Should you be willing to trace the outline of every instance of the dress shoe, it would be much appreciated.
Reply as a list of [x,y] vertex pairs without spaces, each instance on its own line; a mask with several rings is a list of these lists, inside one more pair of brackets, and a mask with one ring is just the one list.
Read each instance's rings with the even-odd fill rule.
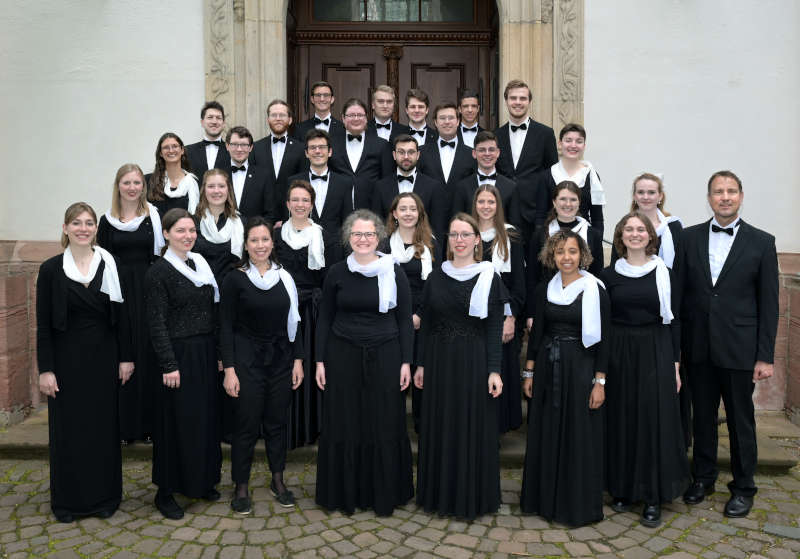
[[648,527],[655,528],[661,524],[661,513],[659,504],[645,504],[643,508],[640,520],[640,523]]
[[95,515],[97,518],[104,519],[110,518],[114,513],[116,511],[112,510],[102,510]]
[[695,505],[701,503],[705,498],[705,496],[710,495],[714,493],[714,485],[706,486],[702,483],[696,481],[686,490],[683,496],[683,501],[689,505]]
[[208,490],[206,494],[203,497],[204,500],[209,501],[215,501],[219,500],[221,496],[219,492],[213,487],[212,488]]
[[57,520],[62,523],[70,523],[74,522],[74,516],[68,513],[64,513],[62,514],[55,514]]
[[725,516],[731,518],[737,518],[746,517],[749,513],[753,504],[753,497],[751,497],[740,495],[732,495],[725,506],[724,513]]
[[612,497],[612,501],[611,506],[612,510],[619,513],[629,512],[631,503],[628,499],[625,499],[616,497]]
[[163,495],[160,491],[156,493],[155,506],[165,518],[176,520],[183,518],[184,514],[183,510],[174,499],[173,495]]

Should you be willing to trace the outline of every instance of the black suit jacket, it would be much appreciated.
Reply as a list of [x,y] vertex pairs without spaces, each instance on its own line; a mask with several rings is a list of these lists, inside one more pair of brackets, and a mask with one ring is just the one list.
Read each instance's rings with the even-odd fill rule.
[[456,186],[460,181],[476,172],[477,168],[477,162],[472,156],[472,150],[461,142],[457,144],[456,151],[449,177],[445,181],[439,150],[438,139],[423,146],[418,165],[418,170],[445,185],[447,207],[452,207]]
[[274,171],[274,162],[271,149],[273,136],[269,135],[255,142],[249,159],[251,163],[267,170],[270,182],[268,186],[274,207],[271,213],[277,220],[285,208],[285,202],[290,176],[297,174],[304,170],[307,164],[303,144],[290,136],[287,137],[285,149],[277,177]]
[[500,173],[516,181],[529,178],[542,169],[548,169],[554,164],[558,162],[558,153],[553,129],[529,118],[529,124],[522,150],[516,167],[514,166],[510,140],[510,130],[508,122],[494,131],[498,138],[498,146],[501,151],[496,165]]
[[[333,172],[329,170],[328,175],[328,188],[321,216],[315,206],[312,212],[312,219],[337,239],[339,230],[345,218],[353,211],[352,198],[352,182],[350,178]],[[311,181],[309,172],[302,172],[289,178],[289,185],[295,180]],[[284,212],[281,217],[284,222],[289,216],[288,211],[284,202]]]
[[[459,143],[463,143],[463,137],[461,124],[460,123],[457,130],[457,134],[459,141]],[[478,124],[478,129],[477,133],[479,133],[485,129],[479,125]]]
[[[185,146],[187,157],[191,170],[198,177],[198,183],[202,184],[203,175],[209,169],[206,154],[206,148],[202,141]],[[213,168],[230,171],[231,162],[229,154],[224,144],[219,147]]]
[[[520,218],[518,190],[516,184],[511,180],[503,176],[498,174],[495,182],[495,186],[500,193],[506,222],[518,228],[520,227]],[[477,172],[459,181],[455,188],[451,210],[451,215],[460,212],[471,214],[473,199],[479,185],[477,176]]]
[[[315,128],[314,117],[313,117],[304,121],[297,123],[294,128],[293,136],[304,145],[306,134],[311,130]],[[329,134],[332,138],[335,136],[344,135],[345,131],[343,122],[331,116],[331,122],[329,128]]]
[[[391,128],[389,140],[390,145],[393,145],[394,139],[398,136],[404,134],[408,134],[409,130],[410,130],[408,126],[402,124],[396,121],[392,120],[391,123]],[[368,129],[377,132],[376,122],[375,122],[374,118],[369,120],[368,125]]]
[[709,261],[709,221],[683,229],[674,267],[680,298],[682,346],[684,360],[690,363],[702,363],[722,368],[752,371],[756,361],[773,362],[779,308],[778,297],[778,266],[774,236],[741,221],[738,232],[716,283],[712,285]]
[[[446,229],[449,218],[449,208],[446,204],[446,198],[443,185],[430,177],[418,172],[413,187],[413,193],[419,196],[428,215],[434,234],[441,239]],[[395,174],[382,179],[375,184],[372,200],[372,210],[382,218],[386,219],[394,199],[399,193],[398,183]]]
[[277,218],[274,214],[274,204],[271,187],[274,181],[270,180],[268,169],[250,163],[247,168],[240,204],[239,202],[238,209],[246,224],[247,218],[258,216],[262,216],[273,224]]
[[[425,145],[432,144],[438,137],[438,131],[430,126],[426,126],[426,131],[424,140],[426,144],[419,146],[421,150]],[[407,133],[417,140],[418,143],[422,141],[422,138],[417,134],[412,134],[410,126],[407,126]]]
[[360,160],[356,168],[352,170],[347,153],[346,144],[346,134],[332,138],[333,154],[328,163],[331,170],[352,179],[354,188],[354,209],[364,208],[369,209],[371,205],[373,188],[375,183],[382,178],[391,174],[396,167],[392,157],[390,143],[378,137],[374,131],[366,130],[363,139],[364,144]]

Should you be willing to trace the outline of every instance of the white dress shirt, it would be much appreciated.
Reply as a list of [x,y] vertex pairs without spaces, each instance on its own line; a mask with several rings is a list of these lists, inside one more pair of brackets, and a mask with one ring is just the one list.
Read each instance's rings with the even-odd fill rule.
[[360,133],[361,141],[354,139],[350,140],[346,140],[346,149],[351,168],[355,173],[357,169],[363,152],[365,139],[365,132]]
[[733,228],[734,234],[732,235],[722,232],[713,232],[710,226],[714,225],[721,226],[714,217],[709,225],[709,262],[712,284],[715,285],[724,265],[739,229],[740,216],[731,223],[724,228]]
[[315,117],[321,120],[329,119],[327,125],[323,122],[315,124],[315,128],[319,130],[323,130],[329,133],[330,126],[331,120],[332,122],[332,117],[330,113],[324,117],[319,115],[315,113]]
[[531,126],[530,118],[527,118],[523,123],[527,125],[525,130],[519,129],[512,131],[510,126],[512,124],[509,120],[509,129],[510,143],[514,167],[516,168],[519,160],[526,137],[527,131]]
[[389,141],[393,124],[391,118],[385,122],[381,123],[376,117],[375,121],[376,125],[379,124],[383,125],[387,124],[391,125],[389,129],[383,128],[376,126],[376,131],[378,136],[384,140]]
[[489,184],[495,187],[496,179],[490,179],[481,181],[479,174],[480,175],[484,175],[488,176],[497,173],[496,168],[494,168],[487,173],[483,173],[485,172],[479,168],[476,175],[476,179],[478,182],[478,186]]
[[283,142],[273,142],[273,134],[270,134],[270,139],[274,170],[276,179],[279,173],[284,153],[285,153],[286,146],[289,140],[288,136],[285,132],[282,136],[274,136],[278,138],[283,137],[287,139]]
[[478,124],[477,126],[477,122],[474,126],[476,130],[474,131],[465,131],[463,125],[459,125],[460,127],[461,135],[463,139],[465,145],[471,148],[474,148],[474,140],[477,134],[477,130]]
[[427,124],[421,128],[416,128],[411,124],[409,122],[409,127],[411,131],[424,131],[424,133],[421,137],[417,134],[409,134],[417,141],[418,147],[422,147],[425,143],[427,136]]
[[[309,181],[315,192],[315,207],[319,216],[321,217],[326,199],[328,188],[328,183],[330,179],[328,167],[321,173],[317,173],[312,170],[309,173]],[[311,180],[311,175],[314,174],[320,176],[327,175],[327,180],[317,179]]]
[[[205,148],[207,163],[207,169],[214,169],[216,160],[220,146],[213,144],[207,144]],[[205,135],[203,136],[204,140],[211,141],[222,141],[221,137],[217,138],[216,140],[212,140]]]
[[237,207],[240,206],[246,177],[249,171],[249,163],[247,159],[240,165],[232,160],[230,164],[238,166],[244,166],[246,170],[240,170],[232,173],[232,181]]
[[437,141],[437,146],[439,150],[440,158],[445,181],[446,183],[449,179],[449,175],[453,165],[456,149],[458,146],[458,137],[456,136],[449,140],[444,140],[441,136],[438,140],[451,141],[455,142],[455,146],[451,148],[447,146],[443,147],[439,141]]
[[405,181],[397,181],[398,186],[398,190],[400,194],[413,192],[414,184],[417,178],[416,166],[411,173],[406,173],[398,168],[397,171],[396,176],[410,176],[413,178],[413,182]]

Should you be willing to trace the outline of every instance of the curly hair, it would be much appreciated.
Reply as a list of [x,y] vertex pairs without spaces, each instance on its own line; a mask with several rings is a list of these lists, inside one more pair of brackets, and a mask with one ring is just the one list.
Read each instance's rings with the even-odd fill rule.
[[378,215],[371,211],[366,209],[357,209],[348,215],[342,225],[342,242],[344,246],[348,245],[353,225],[358,220],[367,221],[373,223],[378,237],[378,243],[382,242],[386,237],[386,229],[382,219]]
[[555,251],[569,239],[575,239],[578,245],[580,256],[579,269],[587,269],[593,260],[590,249],[587,244],[580,235],[570,230],[561,229],[548,238],[545,244],[539,254],[539,260],[544,267],[554,270],[557,269],[555,258]]

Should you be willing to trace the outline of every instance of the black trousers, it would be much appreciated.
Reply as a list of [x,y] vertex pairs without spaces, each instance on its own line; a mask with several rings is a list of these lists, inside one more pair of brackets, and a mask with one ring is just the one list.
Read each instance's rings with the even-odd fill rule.
[[285,352],[291,351],[287,344],[259,343],[237,333],[235,340],[237,355],[236,372],[240,385],[239,397],[235,399],[235,426],[232,444],[232,480],[236,483],[248,483],[250,475],[254,449],[260,433],[264,434],[266,453],[271,472],[282,472],[285,468],[287,449],[287,433],[288,411],[292,396],[291,381],[293,358]]
[[733,495],[753,496],[757,490],[753,479],[757,463],[757,449],[753,398],[754,384],[752,380],[753,371],[720,368],[711,365],[694,363],[688,366],[693,410],[694,447],[693,474],[694,480],[709,486],[715,483],[718,475],[717,462],[718,430],[717,423],[720,396],[725,406],[726,417],[730,438],[731,464],[733,480],[728,486]]

